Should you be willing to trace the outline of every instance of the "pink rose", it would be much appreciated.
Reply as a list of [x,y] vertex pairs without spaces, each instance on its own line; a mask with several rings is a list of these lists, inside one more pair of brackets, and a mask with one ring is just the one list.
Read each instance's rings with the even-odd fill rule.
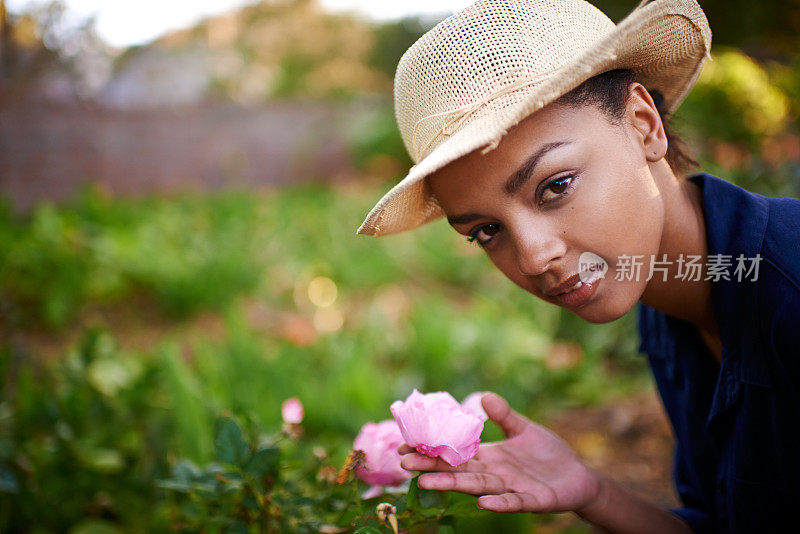
[[467,396],[461,403],[462,407],[467,410],[472,412],[483,420],[486,421],[488,417],[482,406],[481,399],[485,392],[474,392]]
[[364,425],[355,439],[353,448],[363,450],[366,456],[366,468],[360,465],[356,470],[356,475],[365,482],[375,487],[371,493],[381,494],[379,486],[398,486],[411,477],[411,473],[400,466],[401,456],[397,450],[404,441],[396,422],[390,419],[377,423],[369,422]]
[[451,466],[457,466],[466,462],[477,453],[484,421],[481,417],[461,406],[448,392],[438,392],[423,395],[415,389],[405,402],[396,400],[390,408],[406,443],[421,453],[431,457],[440,457]]
[[304,419],[304,410],[301,401],[296,397],[292,397],[282,402],[281,413],[282,417],[285,423],[290,424],[298,424]]

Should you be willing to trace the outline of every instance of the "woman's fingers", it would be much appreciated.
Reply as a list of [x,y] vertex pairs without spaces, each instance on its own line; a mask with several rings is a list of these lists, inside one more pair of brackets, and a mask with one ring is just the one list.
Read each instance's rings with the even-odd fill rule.
[[496,512],[535,512],[544,511],[542,504],[534,495],[527,493],[504,493],[497,495],[489,494],[479,497],[477,503],[480,508]]
[[521,434],[530,423],[528,419],[511,409],[509,405],[503,398],[496,394],[491,392],[483,395],[482,399],[482,405],[488,417],[500,427],[508,438]]
[[[404,443],[404,444],[400,445],[397,450],[400,455],[405,455],[411,453],[416,453],[416,449]],[[492,445],[491,443],[486,443],[480,445],[479,449],[474,458],[479,460],[482,453],[485,448]]]
[[481,471],[485,467],[482,463],[474,459],[458,466],[452,466],[439,458],[432,458],[419,453],[410,453],[404,455],[401,460],[401,467],[410,471],[441,471],[452,472]]
[[423,489],[445,491],[455,491],[474,495],[499,494],[508,490],[500,477],[491,473],[475,472],[433,472],[420,475],[418,483]]
[[402,455],[410,453],[415,451],[415,449],[404,442],[403,444],[398,447],[398,453]]

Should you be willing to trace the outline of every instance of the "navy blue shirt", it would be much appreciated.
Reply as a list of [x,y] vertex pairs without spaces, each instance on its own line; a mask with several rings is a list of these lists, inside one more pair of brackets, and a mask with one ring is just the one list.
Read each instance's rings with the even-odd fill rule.
[[727,279],[712,280],[711,300],[722,344],[721,363],[717,363],[694,325],[639,303],[638,322],[641,339],[640,350],[646,353],[675,436],[674,481],[684,507],[674,510],[697,532],[777,532],[796,524],[800,505],[800,199],[765,197],[705,173],[688,177],[701,188],[709,256],[717,254],[760,259],[757,272],[738,281],[731,266]]

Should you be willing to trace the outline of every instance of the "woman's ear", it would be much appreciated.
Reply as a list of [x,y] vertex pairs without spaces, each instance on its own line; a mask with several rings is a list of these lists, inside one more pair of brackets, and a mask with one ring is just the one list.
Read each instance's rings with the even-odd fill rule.
[[629,87],[629,96],[626,108],[626,119],[636,135],[636,140],[640,145],[647,162],[655,162],[661,160],[667,153],[668,143],[659,112],[651,96],[645,87],[638,82],[634,82]]

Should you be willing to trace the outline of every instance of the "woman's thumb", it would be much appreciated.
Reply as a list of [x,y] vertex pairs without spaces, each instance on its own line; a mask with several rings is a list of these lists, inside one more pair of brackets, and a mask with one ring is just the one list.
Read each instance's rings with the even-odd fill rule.
[[489,392],[481,397],[482,406],[488,417],[500,427],[508,438],[511,438],[522,433],[530,422],[528,419],[511,409],[508,403],[501,397],[495,393]]

